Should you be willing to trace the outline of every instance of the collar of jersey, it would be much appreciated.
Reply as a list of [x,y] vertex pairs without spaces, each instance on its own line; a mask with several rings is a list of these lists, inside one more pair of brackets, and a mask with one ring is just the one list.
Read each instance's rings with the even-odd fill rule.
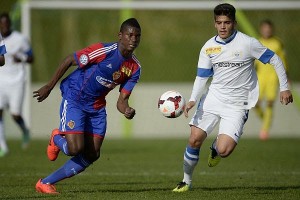
[[[219,37],[217,36],[219,35],[215,36],[215,40],[217,43],[225,45],[231,42],[235,37],[237,33],[237,30],[235,30],[233,34],[229,37],[224,40]],[[220,41],[216,40],[218,39],[222,40]]]

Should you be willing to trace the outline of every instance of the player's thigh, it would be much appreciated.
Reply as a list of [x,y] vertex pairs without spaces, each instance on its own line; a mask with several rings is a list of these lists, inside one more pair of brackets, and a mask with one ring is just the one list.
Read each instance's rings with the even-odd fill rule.
[[85,146],[84,141],[84,132],[86,117],[87,117],[85,112],[73,102],[65,99],[62,99],[60,110],[60,123],[59,127],[61,134],[64,134],[66,139],[68,142],[68,148],[69,152],[71,155],[79,153],[83,151]]
[[5,91],[3,86],[0,86],[0,110],[3,110],[8,104],[9,91]]
[[22,82],[20,83],[8,86],[7,87],[5,92],[9,107],[10,113],[14,115],[20,115],[22,112],[22,108],[24,97],[25,85],[26,84]]
[[91,113],[89,114],[87,119],[86,120],[85,129],[85,133],[91,134],[92,135],[96,137],[104,138],[106,133],[107,125],[107,116],[105,107],[103,108],[102,108],[96,112]]
[[219,117],[218,110],[219,109],[217,100],[211,96],[209,95],[204,95],[200,100],[194,115],[188,125],[196,127],[202,130],[208,135],[211,133],[219,121]]
[[238,142],[243,133],[244,126],[248,119],[249,110],[242,109],[238,109],[226,108],[222,111],[221,118],[219,128],[219,135],[222,134],[224,134],[232,138],[235,142],[235,143],[239,143]]
[[60,132],[63,134],[83,134],[84,132],[86,119],[87,117],[87,113],[82,110],[77,104],[72,101],[64,99],[63,98],[61,103],[60,110]]

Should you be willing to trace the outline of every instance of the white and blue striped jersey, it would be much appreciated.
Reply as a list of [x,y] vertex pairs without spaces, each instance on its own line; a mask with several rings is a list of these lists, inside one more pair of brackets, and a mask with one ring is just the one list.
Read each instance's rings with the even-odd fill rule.
[[264,46],[257,40],[238,31],[236,31],[233,35],[225,41],[216,35],[205,43],[200,52],[197,71],[197,76],[205,80],[205,78],[213,77],[210,85],[208,91],[221,101],[225,103],[229,103],[241,108],[248,109],[255,106],[258,99],[258,81],[254,66],[255,59],[257,59],[264,63],[268,63],[275,53]]

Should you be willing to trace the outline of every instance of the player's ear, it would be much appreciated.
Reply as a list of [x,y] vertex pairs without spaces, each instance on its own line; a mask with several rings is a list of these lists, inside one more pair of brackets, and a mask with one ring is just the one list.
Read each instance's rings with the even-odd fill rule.
[[122,36],[122,32],[119,32],[118,37],[119,40],[121,40]]

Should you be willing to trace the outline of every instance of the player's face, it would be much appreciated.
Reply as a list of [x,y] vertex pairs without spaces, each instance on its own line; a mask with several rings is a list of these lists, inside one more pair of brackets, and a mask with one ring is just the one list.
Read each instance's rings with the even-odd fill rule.
[[[131,54],[138,46],[140,42],[141,34],[141,33],[140,29],[133,27],[129,27],[124,30],[124,31],[119,33],[119,39],[120,47],[123,54],[123,52],[126,54]],[[125,56],[127,55],[122,55]]]
[[0,28],[2,36],[7,36],[9,34],[10,30],[10,24],[9,20],[5,17],[2,17],[0,20]]
[[220,38],[225,39],[229,37],[234,32],[236,24],[236,22],[231,20],[229,17],[222,15],[218,16],[216,16],[215,21],[215,27],[217,30],[218,34]]
[[262,24],[260,27],[260,33],[263,38],[267,39],[271,37],[272,37],[273,33],[272,27],[268,24],[264,23],[266,24]]

